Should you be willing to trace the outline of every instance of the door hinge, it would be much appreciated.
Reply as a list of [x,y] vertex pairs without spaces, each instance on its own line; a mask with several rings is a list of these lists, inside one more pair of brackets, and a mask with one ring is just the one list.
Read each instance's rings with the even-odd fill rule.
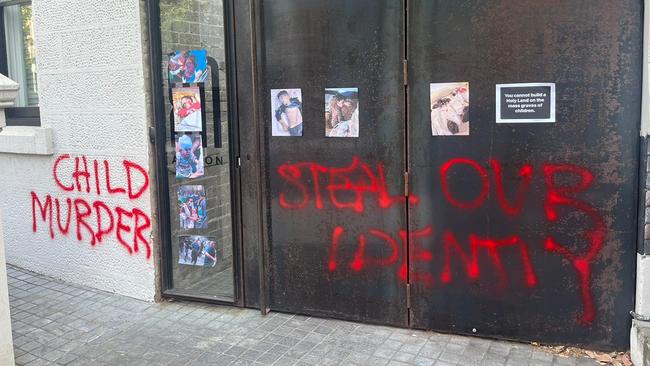
[[149,135],[150,143],[155,144],[156,140],[156,131],[155,127],[150,126],[149,129]]
[[404,79],[403,81],[403,85],[408,85],[408,60],[404,59],[403,62],[403,75]]
[[406,293],[407,309],[410,309],[411,307],[411,296],[410,283],[407,283],[406,286]]
[[404,172],[404,196],[407,197],[409,196],[410,189],[409,185],[409,172],[407,171],[408,172]]

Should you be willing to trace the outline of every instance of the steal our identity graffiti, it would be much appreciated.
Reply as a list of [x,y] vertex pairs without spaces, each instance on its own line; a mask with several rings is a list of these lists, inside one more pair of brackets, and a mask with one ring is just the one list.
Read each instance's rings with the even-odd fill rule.
[[[462,216],[487,207],[490,198],[495,198],[499,208],[505,216],[515,219],[525,213],[526,202],[531,198],[531,187],[536,179],[544,189],[541,207],[549,232],[538,238],[525,237],[516,232],[501,236],[476,232],[471,227],[461,233],[431,224],[421,228],[403,228],[391,233],[380,227],[369,227],[354,238],[345,224],[333,225],[329,242],[329,255],[324,259],[324,267],[328,272],[346,271],[366,277],[372,268],[385,267],[394,268],[395,276],[402,281],[417,282],[427,287],[446,286],[464,281],[478,282],[487,274],[492,278],[497,278],[496,285],[502,291],[515,281],[527,288],[536,288],[544,279],[537,274],[536,266],[541,266],[543,259],[531,256],[533,246],[539,246],[543,253],[559,257],[569,263],[575,276],[567,280],[574,282],[582,305],[578,318],[579,325],[592,325],[596,317],[596,307],[592,290],[592,266],[603,247],[606,230],[605,221],[599,210],[580,197],[594,185],[596,179],[588,168],[572,164],[543,163],[538,166],[523,164],[515,169],[517,178],[514,184],[505,184],[504,164],[495,158],[484,163],[463,157],[457,157],[447,161],[431,173],[436,175],[444,201],[439,203],[450,205]],[[282,183],[277,202],[282,210],[331,209],[338,211],[346,210],[363,216],[369,213],[368,199],[375,202],[380,211],[408,203],[414,209],[423,202],[417,195],[396,195],[388,192],[384,165],[380,162],[368,164],[356,156],[347,167],[333,167],[314,162],[284,163],[276,169]],[[562,226],[562,220],[575,215],[585,217],[584,226],[579,228],[579,249],[572,243],[566,243],[556,237],[552,231]],[[476,182],[474,190],[459,192],[453,188],[453,176],[459,173]],[[366,255],[369,245],[384,247],[379,257]],[[354,256],[341,256],[342,247],[347,240],[347,245],[354,245]]]

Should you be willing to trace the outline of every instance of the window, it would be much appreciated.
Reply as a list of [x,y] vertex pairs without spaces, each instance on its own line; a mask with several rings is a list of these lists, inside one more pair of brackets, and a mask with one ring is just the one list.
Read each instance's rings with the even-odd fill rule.
[[39,126],[40,122],[36,61],[36,54],[34,44],[34,35],[32,19],[32,6],[30,1],[8,1],[0,4],[0,19],[1,23],[0,28],[1,33],[0,40],[0,72],[20,84],[20,88],[14,107],[6,110],[7,125],[16,125]]

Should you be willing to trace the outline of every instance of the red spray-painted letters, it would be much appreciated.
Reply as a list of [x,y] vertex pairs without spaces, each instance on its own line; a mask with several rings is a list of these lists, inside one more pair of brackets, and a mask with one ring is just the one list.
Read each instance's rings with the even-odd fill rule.
[[[141,165],[124,159],[118,167],[112,166],[107,160],[90,162],[86,156],[72,157],[68,154],[63,154],[56,159],[52,168],[52,175],[55,185],[64,192],[81,196],[94,195],[94,199],[89,200],[83,197],[60,197],[47,194],[39,196],[36,192],[31,191],[32,211],[32,230],[37,233],[39,220],[46,224],[51,238],[55,238],[55,231],[60,235],[67,236],[71,227],[75,230],[77,240],[86,241],[93,246],[100,244],[110,235],[114,234],[116,239],[129,254],[138,253],[143,247],[148,260],[151,256],[151,246],[147,238],[147,233],[151,228],[151,220],[147,214],[138,207],[127,209],[118,206],[112,207],[102,198],[107,197],[122,196],[133,202],[140,198],[147,190],[149,186],[148,172]],[[121,187],[112,180],[117,172],[125,183]]]
[[[492,158],[485,167],[473,159],[458,157],[441,164],[438,172],[441,192],[445,202],[427,202],[432,205],[447,204],[458,210],[458,215],[467,215],[482,209],[491,198],[495,198],[503,215],[514,220],[525,211],[534,178],[539,177],[546,187],[542,205],[548,228],[557,223],[560,214],[572,209],[585,215],[592,223],[584,232],[587,249],[583,252],[577,252],[558,242],[551,233],[534,241],[525,241],[519,234],[494,237],[474,233],[470,229],[461,236],[449,230],[436,230],[435,225],[412,231],[387,232],[379,228],[371,228],[352,239],[345,226],[335,226],[332,231],[327,267],[330,272],[341,271],[361,272],[376,267],[394,267],[396,277],[403,281],[417,282],[427,286],[445,286],[458,281],[480,281],[484,273],[490,272],[497,280],[497,286],[502,290],[510,287],[512,270],[520,271],[520,284],[526,288],[535,288],[543,279],[538,278],[530,251],[533,244],[570,262],[576,273],[582,307],[578,321],[584,325],[592,324],[596,316],[592,287],[591,265],[602,248],[606,231],[604,219],[597,209],[576,197],[593,185],[594,176],[585,168],[569,164],[542,164],[536,171],[532,165],[524,164],[518,168],[514,186],[506,186],[502,163]],[[279,207],[293,210],[306,209],[311,204],[317,209],[350,210],[360,214],[366,211],[365,197],[372,197],[381,211],[399,204],[406,204],[405,196],[388,194],[383,163],[368,164],[355,157],[350,165],[342,168],[330,167],[311,162],[284,164],[278,168],[278,174],[285,184],[279,195]],[[455,190],[452,181],[460,174],[465,179],[476,179],[479,189],[473,192]],[[357,244],[352,258],[340,258],[341,247],[343,242]],[[369,245],[380,245],[385,256],[379,258],[367,256]],[[414,207],[420,203],[418,196],[410,195],[408,203]],[[454,268],[465,274],[464,278],[454,278]],[[411,269],[407,268],[406,251],[410,250]],[[439,267],[433,267],[433,258],[438,258]],[[571,184],[560,184],[559,176],[564,181],[575,182]],[[346,192],[347,202],[338,196]],[[511,263],[513,269],[508,270],[505,263]],[[341,260],[350,260],[343,265]],[[509,261],[503,261],[507,254]]]

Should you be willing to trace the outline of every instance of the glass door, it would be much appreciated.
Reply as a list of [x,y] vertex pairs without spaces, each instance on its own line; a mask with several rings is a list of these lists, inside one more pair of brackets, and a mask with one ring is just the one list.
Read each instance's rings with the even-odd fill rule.
[[166,172],[160,181],[165,181],[168,192],[168,228],[164,258],[165,268],[165,294],[232,302],[236,299],[235,280],[236,264],[235,243],[236,224],[233,201],[237,170],[233,158],[236,145],[236,134],[229,118],[226,48],[224,25],[224,5],[222,0],[160,0],[159,5],[162,100],[158,113],[164,108],[164,122],[158,121],[158,129],[164,128],[166,140],[164,144]]

